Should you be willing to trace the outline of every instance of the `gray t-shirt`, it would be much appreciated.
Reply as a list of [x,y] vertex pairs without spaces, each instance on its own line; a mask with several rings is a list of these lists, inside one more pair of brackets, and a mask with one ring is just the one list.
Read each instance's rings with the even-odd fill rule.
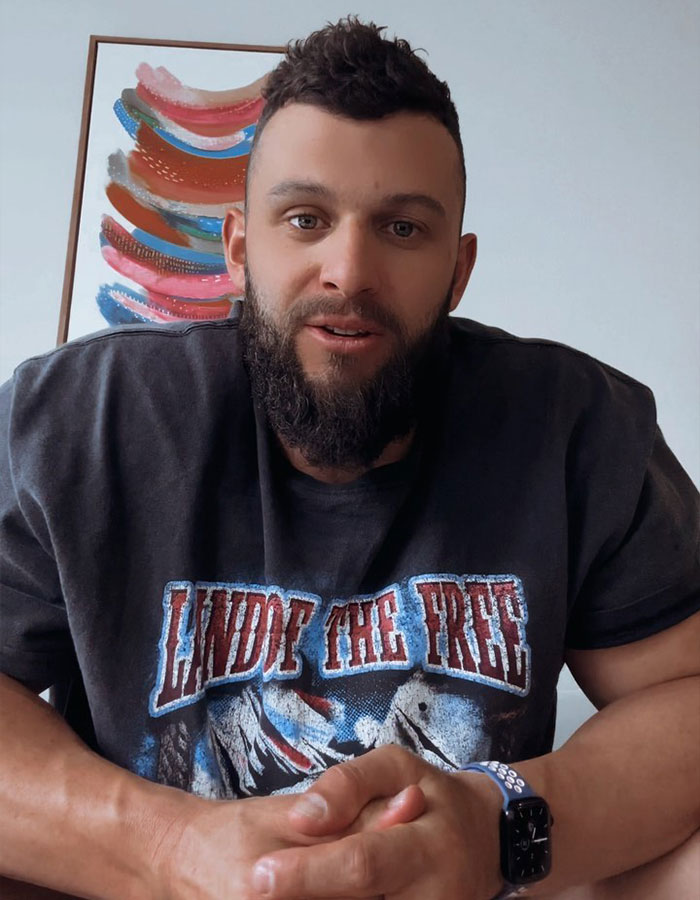
[[556,710],[556,685],[566,648],[606,648],[649,636],[684,619],[700,606],[698,494],[657,431],[652,394],[644,386],[585,355],[552,342],[523,340],[470,321],[452,317],[450,348],[436,395],[407,457],[345,485],[325,485],[299,473],[287,463],[252,402],[235,321],[166,327],[132,326],[81,339],[22,365],[0,392],[1,670],[38,690],[55,684],[59,705],[78,732],[108,759],[147,777],[210,796],[245,796],[301,789],[328,766],[388,742],[403,744],[446,770],[489,756],[511,762],[550,751]]

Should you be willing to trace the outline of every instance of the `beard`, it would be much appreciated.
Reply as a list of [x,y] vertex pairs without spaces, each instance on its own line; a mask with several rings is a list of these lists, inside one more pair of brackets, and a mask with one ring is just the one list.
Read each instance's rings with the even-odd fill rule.
[[[307,462],[314,467],[352,470],[369,468],[379,457],[388,444],[409,434],[419,421],[428,402],[433,401],[448,342],[450,290],[438,312],[419,335],[408,338],[400,322],[376,301],[342,301],[322,296],[298,302],[283,318],[279,325],[263,312],[259,293],[246,267],[246,295],[240,323],[244,360],[254,399],[264,413],[272,429],[283,444],[299,450]],[[390,358],[372,375],[361,377],[356,371],[356,361],[351,354],[329,354],[327,372],[311,379],[304,371],[296,350],[295,337],[310,317],[330,313],[368,317],[396,336],[396,349]]]

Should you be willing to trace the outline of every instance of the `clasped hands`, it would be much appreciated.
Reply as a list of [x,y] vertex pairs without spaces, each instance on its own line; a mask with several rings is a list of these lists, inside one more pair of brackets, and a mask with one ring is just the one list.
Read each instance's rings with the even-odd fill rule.
[[297,900],[371,898],[389,900],[486,900],[499,890],[501,882],[498,872],[498,789],[478,773],[446,773],[398,746],[386,745],[326,771],[305,794],[216,802],[206,801],[169,846],[169,874],[165,896],[179,900]]

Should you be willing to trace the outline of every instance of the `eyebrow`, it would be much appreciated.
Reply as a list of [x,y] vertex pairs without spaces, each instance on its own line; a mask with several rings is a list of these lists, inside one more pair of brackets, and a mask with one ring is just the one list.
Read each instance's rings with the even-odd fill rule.
[[268,196],[273,197],[285,197],[291,194],[302,193],[325,197],[332,197],[333,193],[330,189],[318,182],[301,180],[286,180],[275,185],[268,191]]
[[388,205],[420,205],[446,219],[446,212],[442,203],[430,195],[417,192],[413,193],[399,193],[388,195],[383,198],[384,202]]
[[[302,180],[287,180],[274,185],[268,192],[269,198],[283,198],[293,194],[304,194],[329,199],[334,198],[334,193],[331,189],[319,182]],[[388,206],[398,206],[419,205],[446,219],[446,211],[442,203],[430,195],[419,192],[402,192],[386,195],[380,198],[381,204]]]

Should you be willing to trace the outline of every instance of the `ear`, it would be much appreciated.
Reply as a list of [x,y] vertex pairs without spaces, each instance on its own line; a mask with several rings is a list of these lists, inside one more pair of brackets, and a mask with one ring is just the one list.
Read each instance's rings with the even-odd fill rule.
[[240,294],[244,293],[245,276],[244,272],[245,264],[245,219],[244,210],[233,207],[228,210],[224,219],[222,230],[222,240],[227,270],[234,285]]
[[476,260],[477,250],[477,236],[471,232],[462,236],[460,240],[450,303],[450,312],[454,311],[461,299],[465,290]]

